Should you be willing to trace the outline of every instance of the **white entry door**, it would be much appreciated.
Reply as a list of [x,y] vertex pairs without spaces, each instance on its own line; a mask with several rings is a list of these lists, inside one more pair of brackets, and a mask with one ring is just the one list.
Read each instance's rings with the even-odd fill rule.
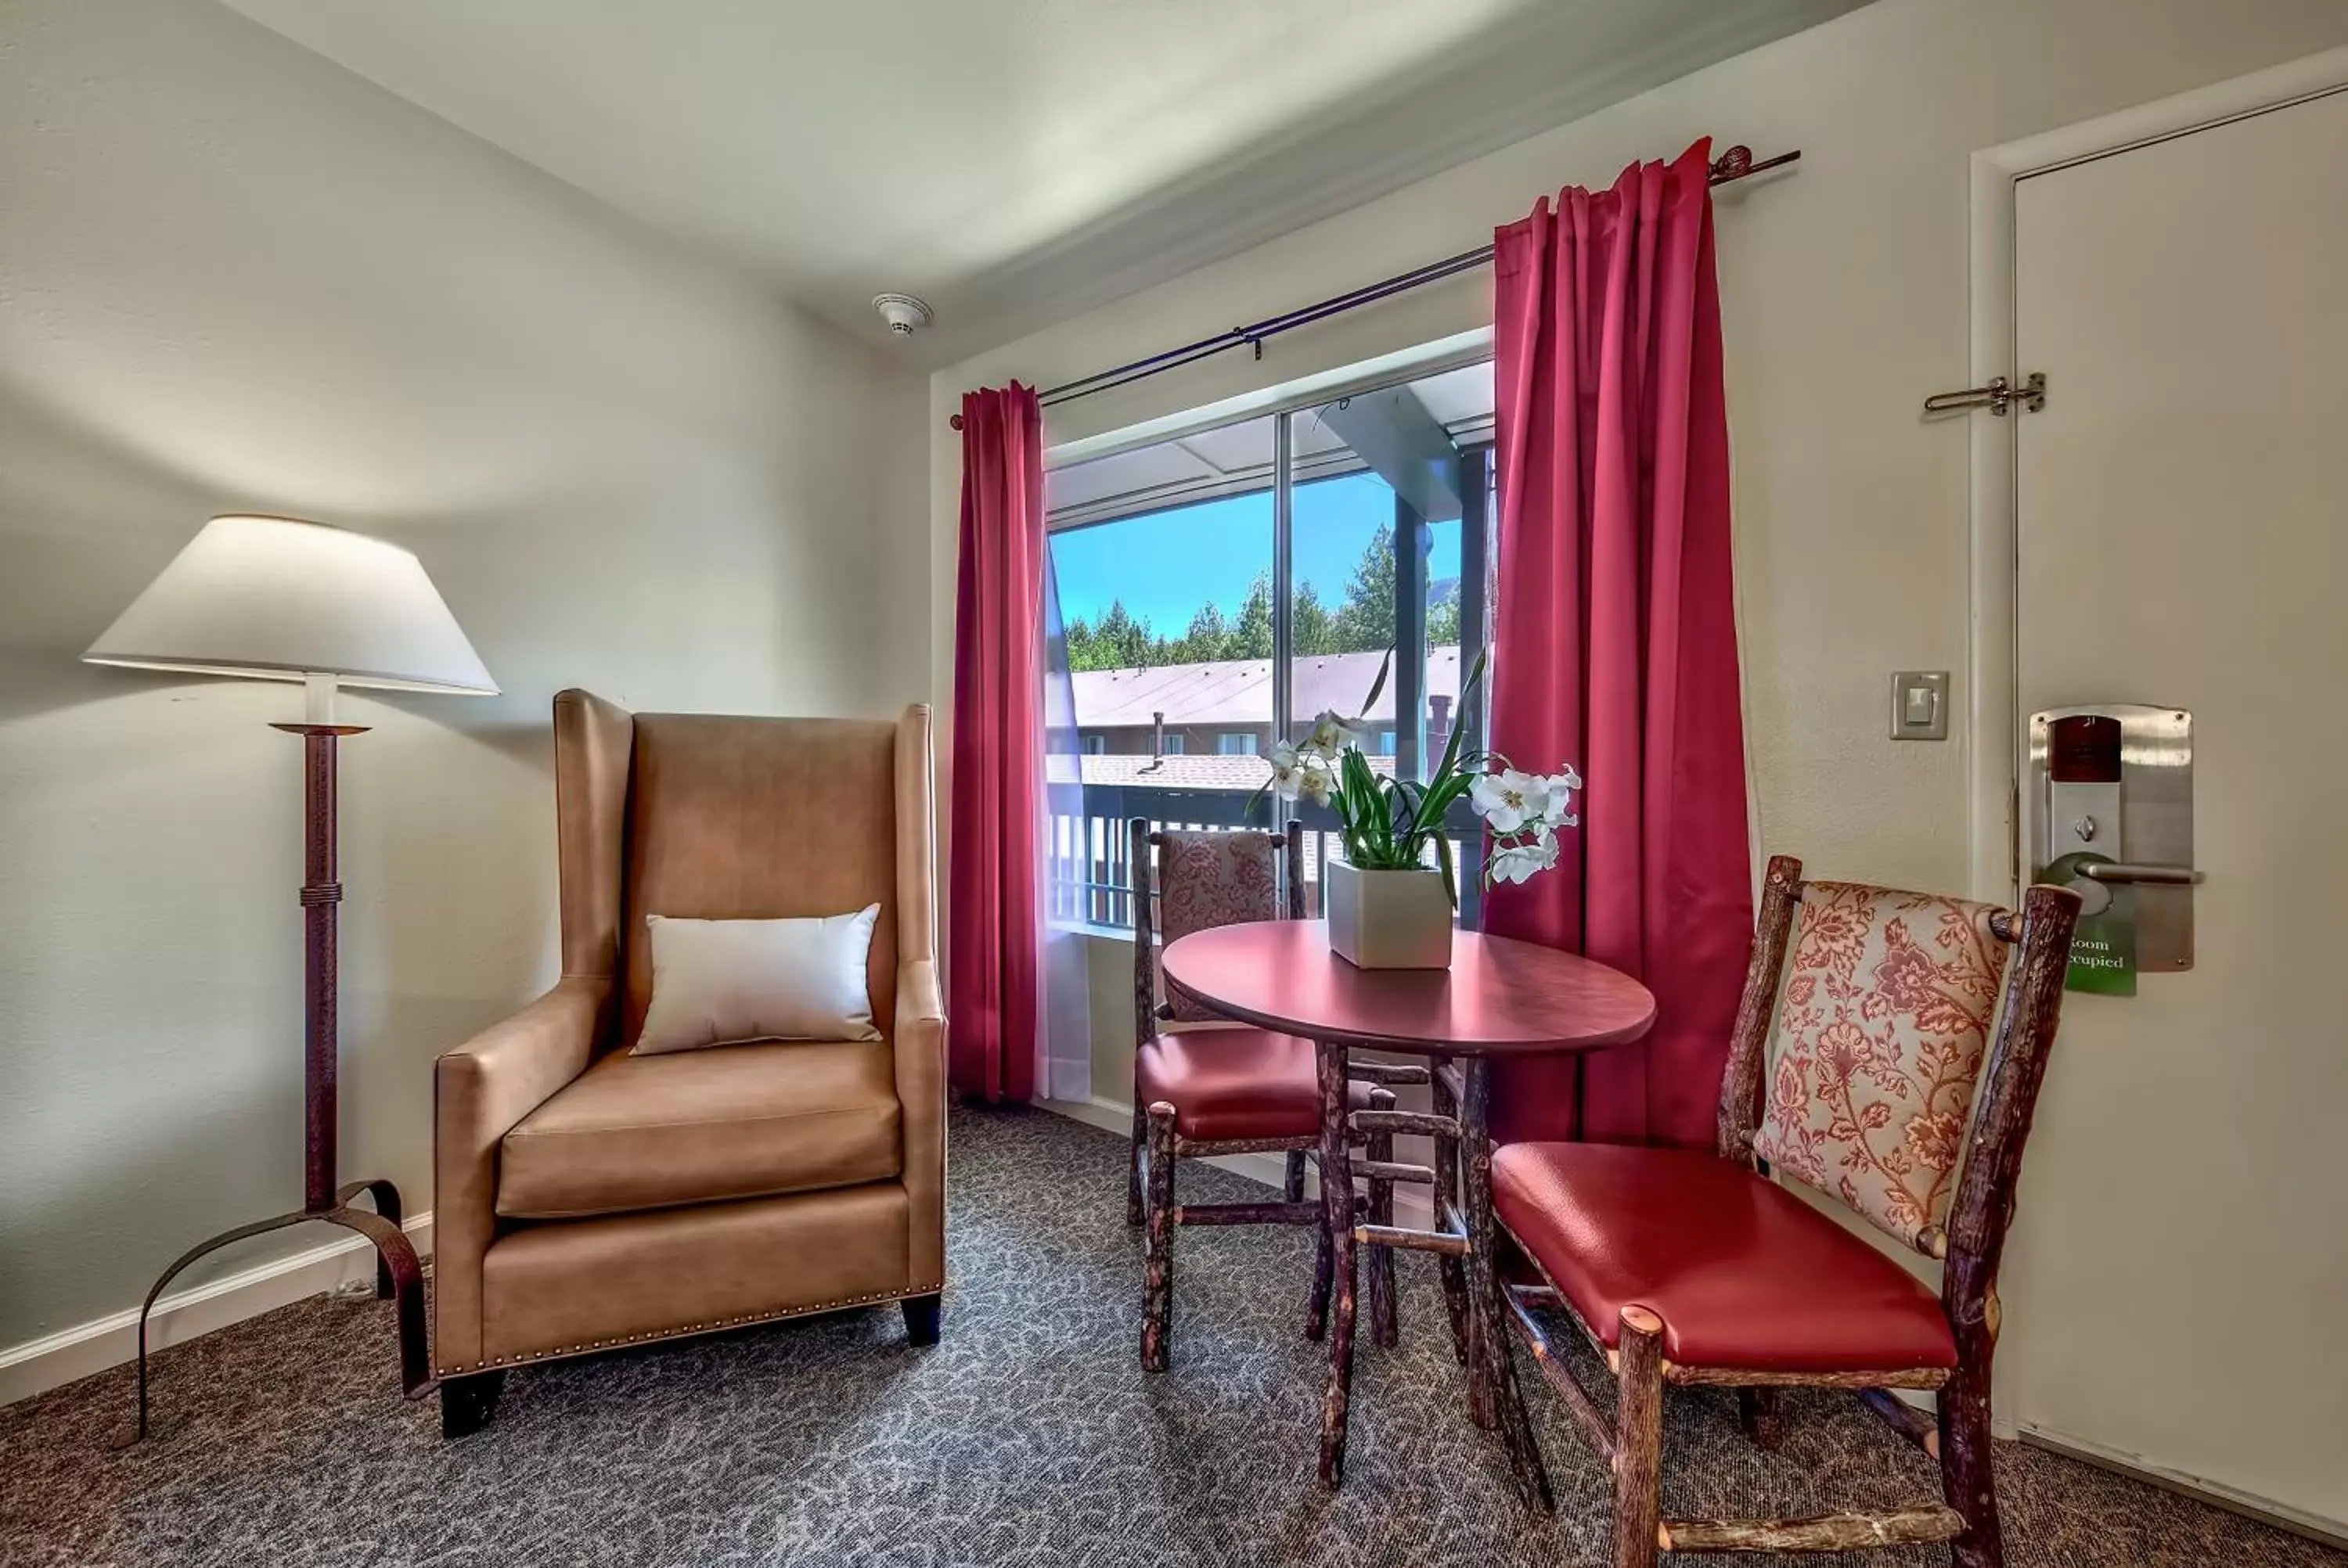
[[2005,1276],[1999,1413],[2046,1435],[2348,1530],[2348,90],[2024,178],[2015,188],[2015,371],[2047,375],[2047,406],[2014,414],[2017,554],[2015,651],[2020,715],[2089,702],[2157,703],[2192,715],[2197,954],[2186,970],[2142,974],[2136,996],[2069,995],[2024,1169]]

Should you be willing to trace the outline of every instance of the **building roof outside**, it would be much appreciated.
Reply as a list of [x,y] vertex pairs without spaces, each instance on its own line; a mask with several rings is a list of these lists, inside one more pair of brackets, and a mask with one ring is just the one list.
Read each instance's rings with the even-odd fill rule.
[[[1080,729],[1148,727],[1161,712],[1168,726],[1267,725],[1272,721],[1272,663],[1267,660],[1244,660],[1073,672],[1070,678],[1076,722]],[[1371,709],[1361,710],[1385,654],[1359,652],[1301,657],[1293,661],[1293,705],[1300,717],[1332,709],[1343,715],[1392,723],[1395,716],[1395,686],[1391,676]],[[1457,700],[1460,677],[1458,647],[1447,644],[1429,650],[1426,695]]]
[[[1173,754],[1159,758],[1137,753],[1073,755],[1062,753],[1047,756],[1047,782],[1063,784],[1077,782],[1091,787],[1118,786],[1169,790],[1251,792],[1264,784],[1269,767],[1260,757],[1250,755]],[[1395,764],[1392,756],[1369,756],[1372,771],[1390,777]]]
[[1266,763],[1254,755],[1178,754],[1154,759],[1147,754],[1095,754],[1079,756],[1059,753],[1047,756],[1047,779],[1054,784],[1076,783],[1080,770],[1081,783],[1089,787],[1119,786],[1177,790],[1252,791],[1263,784],[1270,773]]

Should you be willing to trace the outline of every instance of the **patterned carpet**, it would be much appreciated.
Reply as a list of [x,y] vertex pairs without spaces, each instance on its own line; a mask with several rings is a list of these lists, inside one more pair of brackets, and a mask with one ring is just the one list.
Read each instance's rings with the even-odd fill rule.
[[[1298,1334],[1311,1245],[1303,1233],[1199,1229],[1180,1235],[1173,1372],[1146,1379],[1136,1365],[1140,1241],[1123,1223],[1121,1140],[1042,1112],[955,1112],[951,1289],[942,1345],[911,1350],[892,1307],[516,1372],[493,1425],[477,1437],[444,1445],[434,1404],[398,1401],[387,1305],[317,1299],[168,1351],[158,1363],[158,1436],[117,1452],[132,1399],[124,1368],[0,1411],[0,1564],[747,1564],[942,1568],[946,1564],[1558,1565],[1602,1561],[1607,1512],[1602,1474],[1543,1389],[1532,1395],[1561,1510],[1554,1522],[1528,1519],[1511,1501],[1497,1450],[1468,1425],[1427,1257],[1403,1258],[1404,1346],[1393,1353],[1363,1347],[1347,1488],[1328,1497],[1313,1481],[1321,1360]],[[1667,1408],[1667,1513],[1789,1513],[1937,1497],[1934,1470],[1846,1398],[1794,1398],[1785,1448],[1766,1455],[1744,1441],[1726,1397],[1678,1394]],[[2216,1563],[2348,1568],[2348,1556],[2042,1451],[2008,1445],[1999,1454],[2010,1563],[2020,1565]],[[1237,1177],[1186,1166],[1185,1191],[1205,1198],[1253,1190]],[[1932,1551],[1763,1562],[1941,1563]]]

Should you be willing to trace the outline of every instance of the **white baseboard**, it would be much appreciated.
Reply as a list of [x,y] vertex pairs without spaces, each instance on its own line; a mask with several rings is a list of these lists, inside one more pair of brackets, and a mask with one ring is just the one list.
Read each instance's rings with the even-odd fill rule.
[[2348,1549],[2348,1522],[2328,1518],[2212,1480],[2164,1467],[2141,1455],[2030,1422],[2020,1427],[2021,1440],[2214,1505],[2336,1548]]
[[[159,1300],[149,1320],[149,1353],[307,1297],[374,1280],[375,1253],[365,1238],[345,1232],[338,1239],[173,1293]],[[11,1403],[136,1358],[138,1312],[135,1307],[0,1351],[0,1406]],[[408,1218],[403,1226],[421,1258],[430,1257],[433,1219],[429,1212]]]
[[[1044,1108],[1079,1122],[1130,1138],[1133,1111],[1132,1105],[1095,1095],[1083,1102],[1045,1100],[1037,1102]],[[1285,1184],[1285,1156],[1275,1152],[1209,1157],[1208,1163],[1278,1190]],[[1428,1189],[1416,1184],[1395,1184],[1395,1202],[1396,1224],[1423,1229],[1432,1225],[1432,1204]],[[1308,1174],[1308,1192],[1317,1191],[1317,1183]]]

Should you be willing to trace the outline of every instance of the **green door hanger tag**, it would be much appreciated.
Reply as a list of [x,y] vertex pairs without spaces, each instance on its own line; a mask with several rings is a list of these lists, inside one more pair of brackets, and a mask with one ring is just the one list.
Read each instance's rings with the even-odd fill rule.
[[2091,864],[2115,864],[2109,857],[2082,850],[2063,856],[2043,870],[2034,880],[2039,884],[2070,888],[2083,897],[2082,911],[2073,937],[2065,988],[2076,991],[2121,996],[2137,995],[2135,887],[2101,882],[2085,875],[2084,867]]

